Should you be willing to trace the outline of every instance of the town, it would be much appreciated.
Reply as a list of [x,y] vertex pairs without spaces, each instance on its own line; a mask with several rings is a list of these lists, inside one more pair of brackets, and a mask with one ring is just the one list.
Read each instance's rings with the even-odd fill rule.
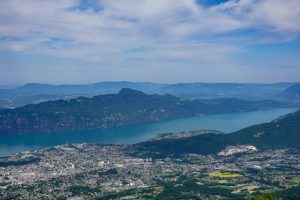
[[292,149],[282,149],[262,151],[258,150],[252,151],[239,151],[225,155],[221,153],[214,155],[186,154],[174,157],[154,158],[139,157],[133,145],[73,144],[75,145],[64,145],[46,149],[23,152],[10,157],[0,158],[0,199],[87,199],[98,199],[163,199],[171,193],[176,193],[183,198],[192,197],[211,199],[225,199],[229,197],[233,199],[242,199],[258,192],[261,193],[265,191],[276,190],[299,185],[300,181],[300,158],[298,150]]

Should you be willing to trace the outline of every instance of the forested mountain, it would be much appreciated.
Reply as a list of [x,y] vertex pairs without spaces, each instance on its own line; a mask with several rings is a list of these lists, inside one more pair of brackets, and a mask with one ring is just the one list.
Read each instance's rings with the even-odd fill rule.
[[300,149],[300,111],[298,111],[281,117],[269,123],[264,123],[239,130],[239,131],[228,134],[222,134],[217,131],[209,131],[204,134],[199,134],[194,136],[177,138],[175,139],[165,138],[143,142],[135,146],[141,151],[153,152],[159,155],[184,154],[187,153],[215,154],[229,146],[244,145],[252,145],[262,150],[284,148],[295,148]]
[[122,89],[118,94],[100,95],[92,98],[82,97],[69,100],[58,100],[29,105],[14,109],[8,109],[0,111],[0,134],[18,134],[40,132],[54,132],[82,130],[118,126],[170,119],[184,117],[206,114],[233,112],[240,112],[291,106],[289,104],[271,100],[255,101],[249,101],[231,98],[204,100],[184,100],[171,95],[149,95],[139,91],[130,89]]

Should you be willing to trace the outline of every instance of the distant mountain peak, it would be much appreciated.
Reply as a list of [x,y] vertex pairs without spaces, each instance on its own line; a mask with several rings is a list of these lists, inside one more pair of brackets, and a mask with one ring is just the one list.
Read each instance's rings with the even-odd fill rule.
[[284,99],[299,101],[300,99],[300,84],[297,84],[293,85],[288,88],[279,94],[279,98],[280,97]]
[[146,94],[140,91],[128,88],[122,88],[119,92],[118,94],[121,95],[146,95]]

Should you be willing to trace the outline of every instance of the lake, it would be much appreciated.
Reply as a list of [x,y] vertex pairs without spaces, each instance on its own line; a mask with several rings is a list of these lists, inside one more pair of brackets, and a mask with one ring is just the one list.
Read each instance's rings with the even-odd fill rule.
[[286,108],[282,109],[276,109],[250,112],[236,113],[229,113],[203,116],[177,119],[143,124],[111,128],[74,132],[38,134],[7,136],[0,136],[0,157],[14,154],[22,151],[50,147],[57,145],[75,143],[93,143],[116,144],[128,144],[140,142],[156,136],[158,133],[164,133],[184,131],[204,129],[214,129],[229,133],[253,125],[271,121],[282,115],[296,111],[298,109],[292,108]]

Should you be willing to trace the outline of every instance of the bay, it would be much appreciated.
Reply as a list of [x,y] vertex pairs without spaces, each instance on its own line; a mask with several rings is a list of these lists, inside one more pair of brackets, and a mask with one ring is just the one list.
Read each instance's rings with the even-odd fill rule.
[[229,113],[183,118],[143,124],[133,125],[103,129],[90,130],[73,132],[55,133],[48,133],[7,136],[0,136],[0,157],[11,155],[22,151],[52,147],[57,145],[79,143],[92,143],[115,144],[130,144],[140,142],[154,137],[160,133],[164,133],[185,131],[205,129],[213,129],[229,133],[253,125],[271,121],[282,115],[296,111],[298,109],[292,108],[285,108],[283,109],[276,109],[237,113]]

